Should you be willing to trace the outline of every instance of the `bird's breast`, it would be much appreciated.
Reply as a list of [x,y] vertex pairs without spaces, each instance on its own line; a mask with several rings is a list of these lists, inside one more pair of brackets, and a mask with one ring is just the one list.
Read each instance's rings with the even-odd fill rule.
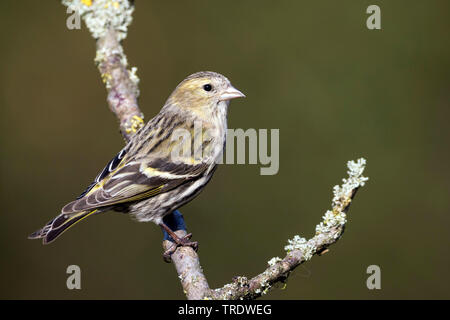
[[212,162],[216,163],[220,163],[226,139],[227,127],[227,104],[224,102],[220,102],[217,107],[215,111],[211,116],[212,122],[211,120],[212,126],[206,132],[208,133],[204,136],[205,146],[203,155],[210,158]]

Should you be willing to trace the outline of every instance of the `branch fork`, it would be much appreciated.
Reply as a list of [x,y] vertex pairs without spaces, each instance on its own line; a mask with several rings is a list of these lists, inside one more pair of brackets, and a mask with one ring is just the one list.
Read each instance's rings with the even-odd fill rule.
[[[261,273],[249,279],[243,276],[234,277],[232,282],[216,289],[211,289],[203,272],[198,255],[191,247],[178,247],[171,257],[182,286],[184,292],[189,300],[222,300],[255,299],[267,293],[278,283],[284,285],[290,274],[301,264],[309,260],[315,255],[322,255],[329,251],[328,247],[338,241],[344,231],[347,220],[347,212],[356,193],[365,183],[369,179],[362,175],[367,161],[362,158],[347,163],[348,171],[348,178],[343,179],[343,185],[333,187],[333,196],[331,210],[326,211],[321,222],[315,227],[315,235],[309,240],[297,235],[290,239],[285,247],[286,254],[284,258],[275,257],[269,260],[266,269]],[[116,116],[119,121],[120,131],[126,141],[144,125],[143,114],[140,110],[138,104],[139,91],[138,87],[139,79],[136,74],[137,68],[127,69],[128,63],[120,42],[126,37],[129,24],[132,22],[133,3],[127,0],[62,0],[63,4],[78,12],[91,32],[92,36],[97,42],[97,49],[95,61],[107,91],[107,101],[110,109]],[[177,210],[165,217],[164,221],[176,234],[180,238],[186,237],[187,233],[183,217]],[[165,232],[162,245],[165,251],[170,249],[174,244]]]

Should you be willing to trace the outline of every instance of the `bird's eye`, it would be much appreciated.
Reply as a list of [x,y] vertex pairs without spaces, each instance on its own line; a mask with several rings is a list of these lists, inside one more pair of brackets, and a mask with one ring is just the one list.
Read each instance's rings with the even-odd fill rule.
[[211,84],[205,84],[203,87],[204,90],[207,91],[211,91],[212,89],[212,88]]

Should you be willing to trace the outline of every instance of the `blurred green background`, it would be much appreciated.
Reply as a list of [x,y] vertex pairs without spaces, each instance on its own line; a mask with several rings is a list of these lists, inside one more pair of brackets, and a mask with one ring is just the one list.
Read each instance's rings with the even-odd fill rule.
[[[260,176],[258,165],[222,165],[202,195],[181,209],[198,243],[201,262],[212,288],[221,286],[237,275],[252,276],[262,271],[271,257],[282,255],[287,239],[297,234],[309,238],[332,200],[331,189],[346,175],[345,161],[363,156],[369,161],[366,172],[371,181],[359,192],[349,212],[349,222],[343,238],[325,255],[300,266],[290,277],[285,290],[275,289],[267,297],[273,299],[337,299],[450,298],[449,273],[450,214],[449,85],[449,1],[270,1],[214,2],[208,1],[170,2],[137,0],[133,23],[123,44],[131,66],[137,66],[141,92],[140,105],[148,120],[157,113],[175,86],[187,75],[203,69],[223,73],[248,97],[230,104],[229,128],[280,128],[280,170],[276,176]],[[66,8],[57,1],[10,1],[0,3],[0,90],[1,130],[0,299],[180,299],[184,296],[173,266],[162,262],[161,231],[153,224],[138,223],[121,214],[111,213],[95,216],[75,227],[50,246],[25,238],[59,212],[60,208],[79,194],[123,144],[114,115],[107,109],[105,89],[94,63],[95,43],[85,26],[75,31],[66,29]],[[372,3],[381,6],[382,30],[367,30],[365,9]],[[82,269],[82,290],[66,289],[66,268],[73,263]],[[366,268],[373,263],[381,268],[382,290],[368,290]]]

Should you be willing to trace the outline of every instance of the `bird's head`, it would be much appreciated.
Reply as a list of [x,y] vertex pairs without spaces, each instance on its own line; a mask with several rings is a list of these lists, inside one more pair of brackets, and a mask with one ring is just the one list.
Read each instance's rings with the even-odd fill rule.
[[184,79],[175,89],[169,98],[166,104],[175,105],[178,107],[195,112],[195,113],[213,111],[218,108],[219,105],[228,105],[229,101],[234,98],[245,97],[244,94],[232,86],[229,80],[224,76],[214,72],[205,71],[193,74]]

